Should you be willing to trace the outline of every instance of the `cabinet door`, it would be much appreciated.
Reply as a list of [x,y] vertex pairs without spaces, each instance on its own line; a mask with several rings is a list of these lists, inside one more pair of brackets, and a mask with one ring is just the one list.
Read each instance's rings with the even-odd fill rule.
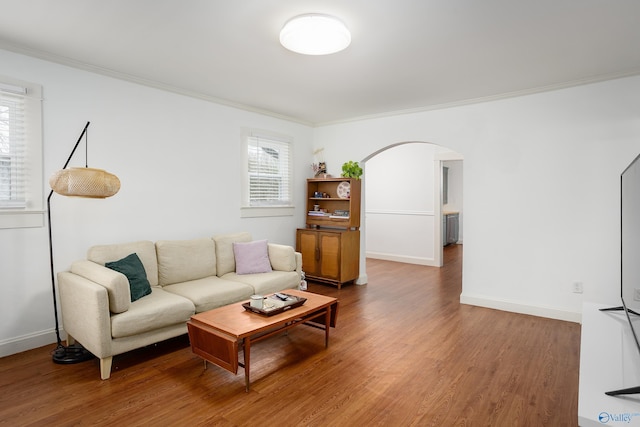
[[445,244],[453,244],[457,243],[458,239],[459,214],[450,214],[446,216],[446,237]]
[[325,233],[322,232],[318,233],[319,239],[320,261],[320,276],[324,277],[328,279],[336,280],[340,280],[341,252],[341,234],[337,233]]
[[310,276],[316,276],[320,275],[319,261],[320,255],[318,241],[318,233],[314,231],[298,230],[297,237],[297,251],[302,254],[302,268],[305,273]]

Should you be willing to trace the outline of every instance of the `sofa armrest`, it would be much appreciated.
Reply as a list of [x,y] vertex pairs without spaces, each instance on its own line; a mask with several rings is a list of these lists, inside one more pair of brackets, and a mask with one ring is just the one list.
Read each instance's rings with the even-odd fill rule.
[[94,262],[86,260],[75,261],[71,266],[70,272],[74,274],[78,275],[104,287],[107,291],[109,303],[109,310],[114,313],[120,313],[128,310],[131,303],[131,297],[129,283],[125,275]]
[[268,243],[268,253],[269,259],[272,269],[279,271],[295,271],[297,266],[295,254],[293,247],[280,244]]
[[106,288],[94,282],[79,275],[69,272],[59,272],[58,277],[58,285],[62,316],[63,329],[92,353],[100,359],[111,356],[111,334],[108,292]]
[[301,252],[295,252],[296,264],[296,271],[301,278],[302,278],[302,256]]

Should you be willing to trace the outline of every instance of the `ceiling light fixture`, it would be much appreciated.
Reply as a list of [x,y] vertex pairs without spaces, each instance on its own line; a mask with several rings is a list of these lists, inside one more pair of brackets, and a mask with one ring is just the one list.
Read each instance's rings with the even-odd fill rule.
[[343,22],[333,16],[322,14],[305,14],[294,17],[285,24],[280,33],[280,43],[286,48],[294,52],[309,55],[325,55],[338,52],[348,47],[351,41],[351,34]]

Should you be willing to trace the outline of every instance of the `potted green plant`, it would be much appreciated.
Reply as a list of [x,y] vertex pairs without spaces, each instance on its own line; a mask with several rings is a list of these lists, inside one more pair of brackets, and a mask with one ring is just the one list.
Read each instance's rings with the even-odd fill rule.
[[349,161],[342,164],[342,177],[359,179],[363,172],[363,169],[359,166],[358,162]]

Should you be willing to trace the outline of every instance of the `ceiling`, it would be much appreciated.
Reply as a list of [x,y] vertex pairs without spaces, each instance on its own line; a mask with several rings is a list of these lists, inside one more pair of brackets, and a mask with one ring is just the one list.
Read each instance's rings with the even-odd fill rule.
[[[184,0],[0,0],[0,48],[230,105],[316,125],[401,112],[423,110],[523,94],[626,76],[640,74],[640,1],[629,0]],[[282,25],[291,17],[306,13],[328,13],[341,18],[352,31],[352,43],[345,51],[326,56],[303,56],[280,47],[278,36]]]

